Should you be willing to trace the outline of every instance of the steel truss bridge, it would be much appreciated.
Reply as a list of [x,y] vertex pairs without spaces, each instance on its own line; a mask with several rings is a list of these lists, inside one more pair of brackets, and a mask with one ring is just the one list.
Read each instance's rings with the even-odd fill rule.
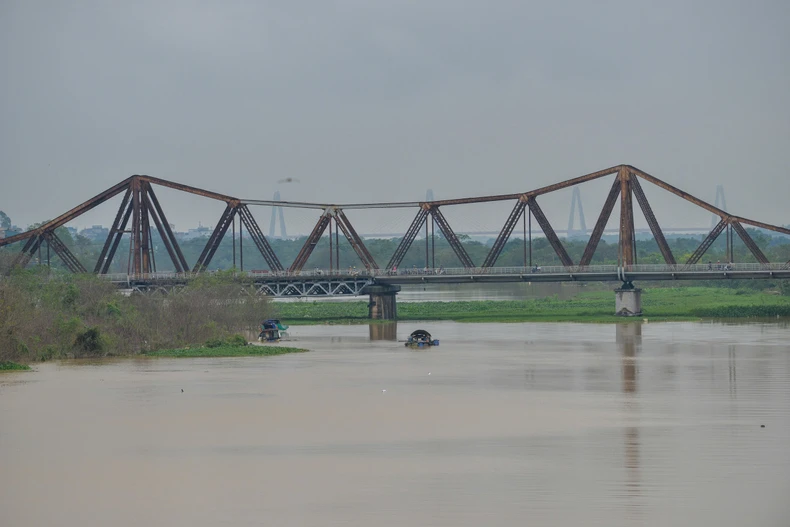
[[[0,247],[19,242],[22,246],[14,263],[25,267],[42,248],[53,251],[73,273],[85,273],[89,270],[58,237],[55,230],[119,194],[124,196],[92,272],[101,275],[107,275],[122,238],[127,234],[131,237],[128,269],[124,279],[130,284],[181,282],[206,270],[229,229],[232,233],[234,261],[236,256],[236,232],[238,223],[240,258],[243,254],[241,233],[245,231],[268,265],[268,275],[254,278],[261,292],[278,296],[323,296],[337,294],[359,294],[366,285],[422,282],[453,283],[480,281],[650,280],[787,277],[788,262],[770,262],[745,229],[746,225],[790,236],[790,229],[734,215],[695,197],[631,165],[619,165],[551,185],[520,193],[418,202],[339,204],[257,200],[238,198],[145,175],[134,175],[35,229],[0,240]],[[574,262],[538,202],[541,196],[605,177],[613,177],[611,186],[581,258]],[[226,203],[225,208],[198,259],[191,265],[186,260],[153,188],[160,186]],[[643,191],[642,182],[658,186],[720,218],[686,262],[678,262]],[[321,210],[321,215],[295,259],[286,267],[275,252],[250,211],[253,206],[286,207]],[[484,202],[512,203],[512,208],[483,262],[474,262],[441,210]],[[386,208],[413,208],[416,215],[385,266],[376,261],[343,211],[355,209],[381,209]],[[524,230],[525,265],[529,251],[531,265],[533,218],[563,265],[532,273],[530,268],[504,268],[494,265],[520,222]],[[395,273],[417,237],[424,229],[426,248],[425,269],[434,270],[434,233],[437,227],[460,261],[462,268],[414,275]],[[731,270],[709,269],[698,262],[720,235],[725,234],[727,261],[733,262],[733,244],[736,233],[757,261],[755,269],[737,263]],[[637,265],[634,219],[634,201],[641,210],[666,264],[658,267]],[[619,235],[617,266],[594,266],[590,265],[606,226],[619,201]],[[360,260],[361,275],[344,275],[339,269],[339,237],[341,232]],[[328,230],[329,248],[329,267],[319,276],[305,270],[309,257]],[[171,278],[157,273],[152,240],[152,229],[158,233],[176,272]]]

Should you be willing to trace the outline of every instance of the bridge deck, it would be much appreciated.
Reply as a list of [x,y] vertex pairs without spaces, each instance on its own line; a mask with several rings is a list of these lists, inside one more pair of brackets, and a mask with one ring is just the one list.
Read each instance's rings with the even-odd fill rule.
[[[319,270],[292,272],[238,272],[236,277],[250,279],[258,293],[277,297],[324,296],[355,296],[365,294],[366,286],[378,284],[404,285],[411,284],[444,284],[589,281],[613,282],[632,281],[722,280],[753,279],[790,279],[790,267],[786,264],[745,264],[707,265],[635,265],[624,267],[609,265],[578,267],[551,266],[534,269],[523,267],[457,268],[418,270],[414,269],[395,272],[380,270],[355,272]],[[140,275],[102,275],[120,287],[139,290],[166,289],[184,285],[199,275],[194,273],[152,273]]]

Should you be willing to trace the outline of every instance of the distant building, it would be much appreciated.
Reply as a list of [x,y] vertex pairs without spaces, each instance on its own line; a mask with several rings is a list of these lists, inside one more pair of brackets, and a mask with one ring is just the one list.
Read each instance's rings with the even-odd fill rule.
[[12,225],[9,229],[4,229],[0,226],[0,239],[13,236],[22,232],[23,232],[21,228],[17,227],[16,225]]
[[[94,225],[89,228],[84,229],[78,233],[84,237],[93,240],[101,240],[106,239],[109,235],[109,229],[100,225]],[[72,235],[76,235],[76,228],[72,233],[72,228],[68,228]]]
[[208,238],[214,230],[199,223],[199,226],[194,229],[190,229],[186,232],[178,233],[178,237],[183,240],[189,240],[203,237]]

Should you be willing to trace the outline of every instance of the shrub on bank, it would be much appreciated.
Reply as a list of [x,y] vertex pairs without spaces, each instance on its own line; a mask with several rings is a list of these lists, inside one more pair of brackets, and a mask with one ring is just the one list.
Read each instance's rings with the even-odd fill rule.
[[19,271],[0,281],[0,361],[28,362],[70,357],[130,354],[166,348],[175,348],[214,341],[220,346],[229,345],[238,346],[247,341],[238,331],[254,330],[261,321],[272,316],[271,305],[266,297],[246,294],[243,283],[228,277],[201,279],[173,294],[136,294],[121,296],[113,284],[92,275],[49,275],[38,269]]

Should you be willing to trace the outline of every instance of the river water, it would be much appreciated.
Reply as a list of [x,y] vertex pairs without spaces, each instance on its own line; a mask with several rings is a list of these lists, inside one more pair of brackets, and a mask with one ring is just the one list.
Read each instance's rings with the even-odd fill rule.
[[487,526],[540,525],[563,526],[789,526],[790,520],[790,328],[787,323],[538,324],[465,324],[440,322],[424,324],[442,344],[428,351],[409,351],[398,341],[422,324],[292,327],[293,344],[313,352],[265,358],[191,359],[132,359],[40,364],[31,372],[0,375],[0,524],[4,526],[367,526]]

